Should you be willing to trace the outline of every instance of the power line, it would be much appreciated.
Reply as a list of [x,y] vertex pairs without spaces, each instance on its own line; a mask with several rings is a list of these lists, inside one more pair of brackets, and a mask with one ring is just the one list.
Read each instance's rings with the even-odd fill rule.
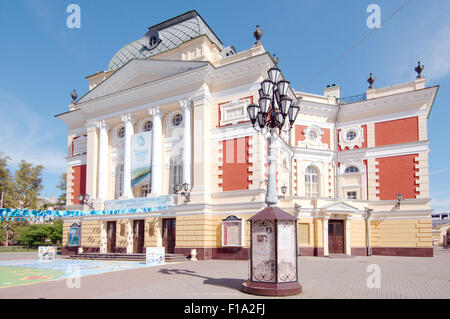
[[[327,65],[311,79],[309,81],[305,82],[304,86],[308,85],[310,83],[320,76],[322,74],[325,72],[332,66],[338,62],[346,55],[359,45],[364,41],[371,35],[378,30],[379,30],[379,28],[375,28],[370,31],[361,39],[351,47],[345,51],[339,56],[337,58]],[[396,15],[408,5],[413,0],[408,0],[392,14],[381,23],[381,27]]]

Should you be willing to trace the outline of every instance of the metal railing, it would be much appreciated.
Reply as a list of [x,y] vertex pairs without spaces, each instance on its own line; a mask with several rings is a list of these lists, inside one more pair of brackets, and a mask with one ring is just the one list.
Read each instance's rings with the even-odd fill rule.
[[338,101],[341,104],[349,104],[364,101],[368,100],[367,99],[367,95],[365,94],[359,94],[361,95],[357,95],[341,98],[339,98]]

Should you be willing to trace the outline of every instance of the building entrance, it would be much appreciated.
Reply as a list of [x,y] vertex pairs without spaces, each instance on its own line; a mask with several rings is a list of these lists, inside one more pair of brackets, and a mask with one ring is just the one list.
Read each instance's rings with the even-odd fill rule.
[[133,253],[144,253],[144,220],[134,220],[133,223]]
[[175,217],[170,219],[163,219],[163,245],[165,248],[165,253],[173,254],[175,251],[176,229],[176,221]]
[[344,221],[342,220],[329,220],[328,229],[328,233],[329,253],[332,254],[341,254],[345,253],[344,248],[345,247],[344,242]]
[[108,221],[107,224],[107,252],[110,253],[115,253],[116,245],[116,221]]

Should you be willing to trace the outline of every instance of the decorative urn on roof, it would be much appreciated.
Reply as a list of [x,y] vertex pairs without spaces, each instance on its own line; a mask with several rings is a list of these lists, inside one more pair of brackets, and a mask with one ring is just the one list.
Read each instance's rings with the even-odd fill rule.
[[76,102],[75,101],[77,98],[78,97],[77,94],[76,90],[74,89],[71,94],[72,102]]
[[375,83],[376,78],[371,72],[370,75],[368,79],[367,80],[368,83],[370,84],[369,89],[374,89],[375,87],[373,85],[374,81]]
[[419,61],[417,67],[415,68],[415,72],[419,73],[418,74],[417,79],[421,79],[424,77],[421,74],[424,69],[424,65]]
[[256,29],[253,34],[256,40],[255,45],[256,46],[261,45],[261,44],[260,40],[263,34],[263,30],[262,29],[261,30],[259,24],[258,26],[257,24]]
[[298,294],[302,292],[302,288],[298,280],[297,245],[297,218],[274,206],[269,206],[258,213],[249,219],[251,230],[250,261],[250,270],[249,279],[242,286],[244,292],[251,294],[269,296],[286,296]]

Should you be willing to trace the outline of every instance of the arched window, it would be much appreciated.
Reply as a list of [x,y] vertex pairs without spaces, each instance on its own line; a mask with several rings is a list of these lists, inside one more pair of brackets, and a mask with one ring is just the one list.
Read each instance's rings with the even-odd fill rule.
[[174,195],[175,191],[175,185],[183,183],[182,178],[183,173],[182,160],[182,156],[177,156],[170,161],[170,171],[169,173],[170,177],[169,182],[170,180],[169,187],[169,193]]
[[346,175],[348,173],[358,173],[359,171],[359,169],[355,166],[350,166],[346,168],[345,171]]
[[115,186],[115,199],[119,199],[122,196],[123,192],[124,172],[124,165],[122,164],[120,164],[116,166],[116,173],[115,177],[116,181]]
[[143,128],[145,132],[148,132],[152,130],[153,125],[152,121],[148,120],[150,121],[146,121],[144,124],[144,127]]
[[311,166],[310,166],[306,168],[305,177],[305,192],[306,196],[311,197],[318,197],[319,195],[319,175],[317,169]]

